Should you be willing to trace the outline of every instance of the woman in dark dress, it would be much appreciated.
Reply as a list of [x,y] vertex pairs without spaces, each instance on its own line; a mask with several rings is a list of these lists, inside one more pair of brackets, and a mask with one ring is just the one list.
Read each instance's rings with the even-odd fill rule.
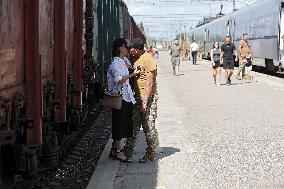
[[211,50],[210,55],[212,64],[213,72],[213,84],[219,86],[220,86],[220,59],[221,51],[219,45],[219,43],[218,42],[214,42],[213,47]]

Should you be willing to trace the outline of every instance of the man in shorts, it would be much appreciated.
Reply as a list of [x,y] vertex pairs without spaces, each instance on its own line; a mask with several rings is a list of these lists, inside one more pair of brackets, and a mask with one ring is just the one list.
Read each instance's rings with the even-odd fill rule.
[[173,68],[173,76],[176,76],[177,75],[179,71],[180,59],[181,51],[181,47],[179,45],[177,40],[175,40],[174,43],[175,44],[171,47],[170,52],[171,60]]
[[[227,86],[231,85],[231,76],[233,75],[234,65],[235,61],[237,61],[237,56],[238,56],[235,45],[231,42],[231,37],[226,35],[225,42],[221,47],[221,63],[223,63],[223,68],[225,71],[225,76],[226,84]],[[234,59],[234,54],[235,56],[235,60]]]

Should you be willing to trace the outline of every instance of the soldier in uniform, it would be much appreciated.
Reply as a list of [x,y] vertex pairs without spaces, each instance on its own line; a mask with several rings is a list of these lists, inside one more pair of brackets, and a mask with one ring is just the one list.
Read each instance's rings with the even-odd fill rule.
[[124,149],[125,154],[127,155],[128,159],[132,159],[133,149],[135,145],[136,139],[142,125],[144,133],[146,137],[147,147],[145,156],[138,161],[141,163],[145,163],[149,161],[154,161],[155,151],[158,145],[158,134],[156,128],[155,123],[157,116],[157,99],[158,101],[156,80],[157,74],[157,65],[155,60],[152,55],[148,52],[143,51],[144,47],[142,40],[135,39],[131,44],[130,54],[138,59],[134,62],[134,67],[139,69],[140,73],[134,80],[134,90],[137,102],[134,109],[133,124],[133,137],[127,139]]
[[[240,81],[245,74],[245,59],[252,56],[252,52],[248,41],[249,37],[247,33],[244,33],[242,39],[239,44],[239,69],[238,69],[236,78]],[[241,76],[241,71],[242,72],[242,78]]]

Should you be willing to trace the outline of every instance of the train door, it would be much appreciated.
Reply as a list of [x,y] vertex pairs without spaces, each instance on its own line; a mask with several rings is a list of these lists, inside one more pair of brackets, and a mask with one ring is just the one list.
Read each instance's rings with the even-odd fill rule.
[[[206,40],[203,45],[204,45],[204,50],[205,54],[204,55],[206,59],[210,59],[210,53],[212,40],[210,38],[210,31],[211,30],[207,29],[205,31],[205,36]],[[209,48],[206,48],[207,47]]]
[[230,35],[232,38],[232,42],[234,42],[235,36],[235,21],[236,20],[232,19],[230,21]]
[[[208,41],[207,34],[207,30],[205,27],[204,34],[204,39],[203,43],[205,55],[204,53],[205,57],[206,55],[206,51],[207,53],[206,49],[206,45]],[[206,56],[205,58],[207,58]],[[203,56],[203,58],[204,58],[204,57]]]
[[230,34],[230,21],[228,21],[227,24],[227,36],[231,35]]
[[234,37],[235,33],[235,20],[234,19],[230,19],[229,21],[228,19],[227,26],[227,35],[232,37],[232,42],[234,42],[235,36]]
[[282,65],[280,65],[283,70],[284,68],[284,2],[281,3],[280,11],[280,15],[279,30],[279,51],[278,49],[280,64]]

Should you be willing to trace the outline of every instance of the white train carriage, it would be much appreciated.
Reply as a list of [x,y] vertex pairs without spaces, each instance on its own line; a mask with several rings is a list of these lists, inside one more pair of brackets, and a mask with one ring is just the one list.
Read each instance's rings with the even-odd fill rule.
[[214,41],[218,41],[221,45],[227,35],[232,36],[233,41],[237,47],[238,45],[243,33],[248,33],[250,36],[250,43],[251,43],[254,56],[254,65],[258,66],[265,67],[270,71],[284,70],[284,51],[283,47],[284,33],[284,0],[263,0],[249,6],[227,15],[194,29],[189,32],[189,36],[192,40],[194,39],[204,45],[205,57],[208,57],[211,48]]

